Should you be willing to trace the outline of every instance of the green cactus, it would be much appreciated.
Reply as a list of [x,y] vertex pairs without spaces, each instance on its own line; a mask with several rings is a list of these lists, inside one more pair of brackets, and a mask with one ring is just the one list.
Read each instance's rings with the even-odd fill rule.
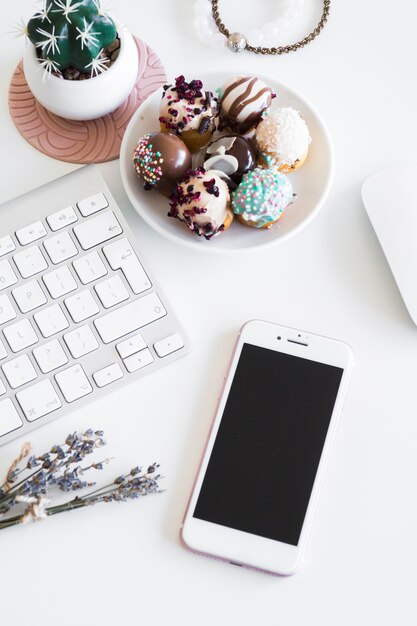
[[57,69],[62,72],[69,67],[74,67],[83,72],[93,72],[95,60],[99,57],[101,50],[107,48],[115,39],[117,35],[116,27],[112,19],[100,9],[100,0],[45,0],[44,7],[30,19],[27,26],[28,38],[36,46],[39,56],[46,62],[52,62]]

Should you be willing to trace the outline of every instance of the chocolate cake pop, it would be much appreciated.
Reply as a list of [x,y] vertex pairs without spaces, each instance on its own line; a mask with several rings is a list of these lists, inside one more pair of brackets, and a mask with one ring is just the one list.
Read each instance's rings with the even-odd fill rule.
[[146,135],[139,141],[134,153],[134,163],[136,171],[145,184],[144,186],[145,190],[156,189],[166,195],[170,195],[178,179],[182,178],[187,171],[191,166],[191,155],[187,147],[181,139],[175,135],[171,133],[154,132]]
[[256,150],[251,141],[244,137],[230,134],[220,137],[214,140],[208,145],[205,156],[205,161],[204,165],[205,169],[217,170],[223,173],[230,188],[234,188],[241,182],[242,176],[256,167],[258,155]]

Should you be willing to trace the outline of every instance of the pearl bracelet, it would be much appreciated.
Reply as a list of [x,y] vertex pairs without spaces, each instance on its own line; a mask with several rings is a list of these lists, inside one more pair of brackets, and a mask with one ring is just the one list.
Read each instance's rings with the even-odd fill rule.
[[[252,46],[274,46],[279,38],[290,29],[299,16],[304,4],[304,0],[277,0],[278,9],[280,16],[273,22],[269,22],[257,28],[252,28],[243,38],[249,42]],[[228,40],[220,33],[212,16],[212,5],[210,0],[195,0],[194,5],[194,26],[201,41],[206,44],[215,47],[220,45],[224,47],[229,45]],[[230,45],[237,45],[232,42]]]

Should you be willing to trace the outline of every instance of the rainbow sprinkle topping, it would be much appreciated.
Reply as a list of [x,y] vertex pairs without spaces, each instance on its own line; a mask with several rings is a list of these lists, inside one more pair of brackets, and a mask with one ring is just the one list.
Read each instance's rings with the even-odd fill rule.
[[161,166],[164,161],[160,151],[154,151],[151,139],[152,134],[146,134],[140,141],[134,151],[134,162],[137,173],[139,174],[148,185],[155,186],[161,179],[163,174]]
[[287,176],[277,171],[268,169],[256,168],[243,176],[241,184],[238,187],[232,194],[232,208],[234,213],[241,216],[246,221],[251,221],[256,228],[260,228],[277,221],[281,216],[284,210],[293,199],[293,191],[292,186]]

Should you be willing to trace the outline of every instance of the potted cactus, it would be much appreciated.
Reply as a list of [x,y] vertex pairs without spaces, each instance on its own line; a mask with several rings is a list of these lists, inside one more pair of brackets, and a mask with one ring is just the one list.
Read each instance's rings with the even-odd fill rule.
[[114,110],[128,97],[136,81],[138,68],[138,53],[132,35],[122,28],[117,29],[114,19],[103,11],[99,0],[45,0],[43,7],[27,22],[26,33],[29,41],[24,58],[25,77],[34,96],[46,109],[64,118],[78,120],[86,120],[100,117]]

